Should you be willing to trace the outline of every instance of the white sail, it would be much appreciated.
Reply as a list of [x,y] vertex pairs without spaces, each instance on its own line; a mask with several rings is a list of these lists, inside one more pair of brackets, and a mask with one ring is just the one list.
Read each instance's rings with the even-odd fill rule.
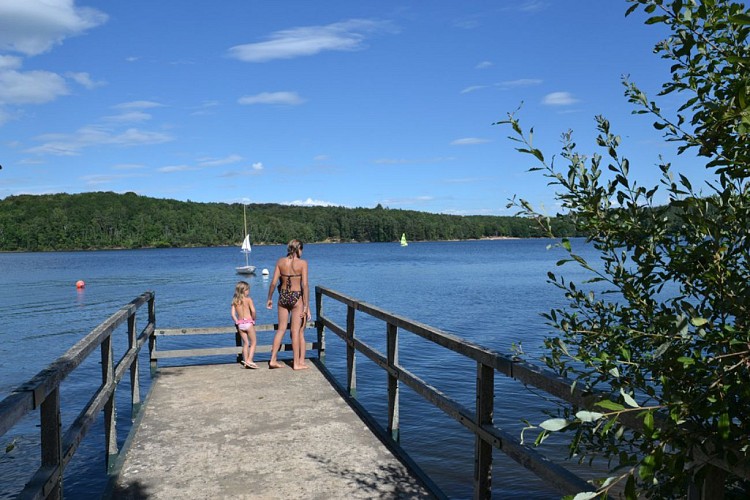
[[406,238],[405,233],[403,233],[401,239],[401,246],[408,246],[408,244]]
[[252,250],[250,242],[250,237],[247,228],[246,209],[244,204],[243,207],[243,215],[245,236],[241,246],[241,250],[245,255],[245,266],[240,266],[235,268],[238,274],[255,274],[255,266],[249,265],[249,255]]

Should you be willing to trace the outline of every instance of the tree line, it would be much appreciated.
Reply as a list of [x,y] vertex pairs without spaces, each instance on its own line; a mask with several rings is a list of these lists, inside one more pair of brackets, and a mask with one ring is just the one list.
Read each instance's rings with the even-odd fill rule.
[[[77,194],[17,195],[0,200],[0,251],[37,251],[238,245],[244,237],[243,204],[207,203],[151,198],[132,193],[90,192]],[[275,204],[250,204],[246,207],[248,230],[254,244],[279,244],[297,238],[306,242],[388,242],[398,240],[404,232],[410,241],[477,239],[495,237],[539,237],[544,235],[536,221],[526,217],[508,216],[463,216],[384,208],[304,207]],[[573,223],[565,217],[555,217],[550,220],[560,235],[577,236]]]

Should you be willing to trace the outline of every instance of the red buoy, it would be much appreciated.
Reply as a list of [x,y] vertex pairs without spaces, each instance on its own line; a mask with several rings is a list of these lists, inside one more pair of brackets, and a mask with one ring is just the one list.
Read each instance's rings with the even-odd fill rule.
[[76,287],[77,289],[81,289],[85,287],[85,282],[82,280],[78,280],[76,283]]

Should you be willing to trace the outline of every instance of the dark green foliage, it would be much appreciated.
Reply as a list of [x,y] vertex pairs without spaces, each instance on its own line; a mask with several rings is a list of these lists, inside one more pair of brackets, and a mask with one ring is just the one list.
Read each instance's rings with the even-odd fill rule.
[[[242,204],[184,202],[173,200],[149,198],[131,193],[93,192],[78,194],[27,195],[11,196],[0,201],[0,251],[40,251],[120,248],[213,246],[238,245],[244,237]],[[491,216],[455,216],[386,208],[298,207],[273,204],[252,204],[247,206],[248,225],[252,243],[285,243],[294,237],[306,242],[340,241],[377,242],[397,241],[405,231],[410,241],[430,240],[473,239],[492,237],[537,237],[542,235],[540,228],[530,218]],[[575,236],[574,226],[568,221],[554,219],[565,235]]]
[[[577,387],[597,392],[600,399],[592,408],[563,407],[554,417],[540,424],[539,442],[551,432],[570,432],[570,454],[584,461],[602,456],[612,467],[612,475],[601,484],[598,492],[577,495],[577,500],[608,494],[621,487],[626,498],[686,498],[691,487],[705,499],[748,498],[750,451],[750,242],[748,235],[750,210],[750,13],[744,4],[727,0],[629,0],[631,13],[641,7],[649,16],[647,24],[666,24],[672,34],[656,46],[655,52],[671,62],[672,80],[663,85],[660,94],[682,102],[673,116],[668,116],[634,84],[625,80],[626,97],[637,106],[636,112],[650,114],[667,141],[678,142],[680,153],[694,153],[706,158],[708,183],[697,187],[662,161],[660,186],[642,186],[631,177],[629,160],[620,154],[621,141],[604,117],[597,117],[596,153],[582,154],[569,133],[564,134],[561,155],[548,163],[512,114],[503,123],[511,127],[520,150],[540,161],[537,167],[556,189],[556,199],[597,251],[598,261],[587,262],[566,237],[559,243],[569,254],[560,264],[575,263],[588,271],[588,278],[574,284],[560,272],[548,273],[549,281],[563,292],[568,305],[550,310],[545,316],[555,333],[547,339],[545,361],[551,369],[576,381]],[[670,207],[654,206],[658,189],[669,197]],[[524,214],[533,217],[534,209],[524,200],[516,201]]]

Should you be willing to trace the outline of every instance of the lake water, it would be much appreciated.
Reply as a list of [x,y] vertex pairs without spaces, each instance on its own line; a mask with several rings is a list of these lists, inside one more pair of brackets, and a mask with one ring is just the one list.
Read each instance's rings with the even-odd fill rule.
[[[233,268],[244,260],[236,248],[196,248],[77,252],[0,254],[2,281],[0,293],[0,399],[36,374],[118,309],[148,289],[155,291],[158,328],[231,325],[229,306],[237,279]],[[549,240],[499,240],[455,242],[417,242],[403,248],[396,244],[306,244],[304,254],[310,265],[310,287],[321,285],[509,355],[514,344],[522,343],[527,360],[537,359],[542,351],[542,340],[550,331],[539,314],[564,302],[559,290],[545,281],[547,271],[561,271],[554,264],[565,255],[561,249],[548,249]],[[458,424],[421,400],[410,390],[401,389],[401,444],[453,499],[472,497],[473,437]],[[471,409],[474,403],[475,364],[431,346],[405,331],[400,338],[400,364]],[[0,439],[3,450],[12,441],[16,448],[0,457],[0,498],[13,498],[38,463],[37,414]],[[66,471],[65,492],[69,498],[98,498],[103,486],[103,432],[100,417]],[[525,418],[536,423],[546,418],[541,410],[552,406],[540,396],[497,375],[495,421],[498,426],[519,436]],[[499,498],[554,498],[558,495],[514,462],[495,451],[493,474],[493,494]],[[62,386],[63,421],[64,427],[87,402],[101,371],[98,354],[94,354]],[[358,368],[358,397],[384,426],[386,421],[385,374],[360,354]],[[251,259],[259,274],[248,277],[260,324],[274,323],[276,313],[263,307],[269,284],[259,272],[264,268],[272,270],[275,259],[285,254],[285,246],[254,247]],[[326,364],[341,382],[345,380],[344,346],[335,334],[328,332]],[[384,352],[384,326],[358,317],[357,335]],[[127,389],[118,389],[118,437],[121,443],[129,426]],[[582,274],[571,264],[562,268],[566,277],[581,282]],[[148,357],[142,357],[142,383],[148,387]],[[583,256],[592,256],[581,240],[573,242]],[[124,328],[117,341],[121,354],[126,343]],[[87,287],[77,291],[75,281],[84,280]]]

